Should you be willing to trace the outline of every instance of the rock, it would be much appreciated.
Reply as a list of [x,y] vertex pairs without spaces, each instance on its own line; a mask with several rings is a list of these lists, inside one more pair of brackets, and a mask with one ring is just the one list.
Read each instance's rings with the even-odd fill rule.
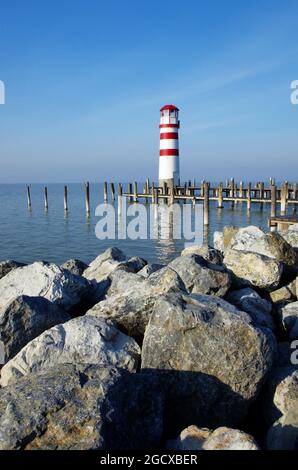
[[286,305],[280,309],[281,319],[282,317],[282,323],[285,329],[290,340],[298,339],[298,301],[294,302]]
[[27,450],[39,449],[50,450],[105,450],[112,451],[121,450],[154,449],[159,448],[162,430],[163,399],[159,391],[159,384],[153,376],[140,374],[132,374],[125,370],[112,367],[101,367],[93,365],[58,365],[44,373],[28,375],[17,382],[0,390],[0,450],[22,449]]
[[278,289],[271,292],[270,295],[271,301],[276,304],[282,303],[291,300],[297,299],[296,294],[296,285],[295,281],[292,281],[292,282]]
[[165,265],[156,263],[151,263],[153,264],[148,264],[145,266],[139,271],[138,270],[138,275],[145,277],[143,278],[148,278],[150,275],[159,270],[165,267]]
[[125,329],[128,334],[132,336],[142,336],[148,323],[154,304],[159,296],[165,293],[173,291],[178,292],[185,289],[184,284],[176,272],[168,267],[165,267],[152,274],[146,279],[136,274],[119,271],[114,272],[112,278],[112,283],[105,301],[100,302],[87,312],[88,314],[111,320],[117,323],[118,326]]
[[192,255],[190,256],[181,256],[175,259],[168,265],[171,269],[175,270],[182,280],[187,290],[191,293],[199,293],[218,296],[224,296],[227,292],[231,284],[230,274],[221,266],[216,265],[209,263],[203,258],[197,255]]
[[83,274],[86,279],[91,280],[95,280],[97,283],[107,278],[118,266],[122,262],[126,260],[125,254],[119,249],[114,247],[108,249],[103,253],[93,260]]
[[292,408],[284,415],[269,429],[266,440],[266,448],[269,450],[298,450],[298,403],[297,401],[295,407]]
[[[271,425],[282,417],[282,411],[275,405],[279,403],[279,392],[276,391],[282,383],[287,384],[292,375],[295,371],[295,367],[290,362],[290,350],[288,357],[284,357],[283,361],[280,366],[280,356],[277,362],[275,357],[274,367],[271,370],[263,387],[260,395],[257,401],[257,406],[253,413],[256,418],[256,423],[259,429],[262,425],[264,427],[263,431],[266,432]],[[281,349],[279,344],[278,353]],[[283,385],[281,389],[285,389]],[[287,362],[284,360],[287,359]]]
[[260,228],[253,226],[248,226],[238,230],[231,239],[228,245],[229,248],[238,251],[253,252],[273,259],[284,264],[286,266],[297,270],[298,257],[295,251],[278,232],[272,232],[265,234]]
[[271,315],[272,307],[270,303],[266,300],[262,298],[258,293],[251,288],[247,287],[242,289],[232,291],[227,295],[226,300],[230,303],[234,305],[241,310],[249,314],[255,324],[258,325],[267,327],[273,330],[275,328],[273,320]]
[[19,296],[0,309],[0,339],[4,345],[5,363],[14,356],[29,342],[46,330],[57,324],[65,322],[70,319],[69,315],[56,305],[42,297]]
[[165,391],[167,399],[166,406],[167,418],[171,431],[176,433],[193,422],[200,426],[215,428],[222,425],[235,426],[246,415],[247,407],[257,396],[268,371],[271,367],[276,347],[274,335],[268,329],[256,328],[247,314],[238,310],[222,299],[203,295],[169,294],[159,298],[155,305],[145,333],[142,351],[142,369],[149,370],[154,369],[164,382]]
[[253,437],[247,434],[242,431],[225,427],[221,427],[213,431],[206,428],[199,428],[195,426],[190,426],[183,430],[178,438],[174,441],[169,441],[167,448],[175,450],[181,450],[185,451],[192,450],[259,450],[259,448]]
[[199,428],[195,425],[191,425],[182,431],[177,439],[167,441],[166,448],[170,450],[182,451],[193,450],[203,450],[203,445],[206,439],[212,434],[212,430],[205,428]]
[[239,251],[232,249],[228,249],[225,251],[224,262],[225,266],[230,270],[231,270],[236,277],[236,282],[241,285],[248,285],[267,290],[273,290],[279,285],[283,269],[282,263],[266,256],[251,252]]
[[68,260],[64,263],[61,266],[62,269],[66,269],[70,271],[71,273],[75,275],[82,276],[83,272],[88,268],[88,265],[85,263],[79,260],[75,259],[72,259]]
[[287,232],[283,233],[282,234],[283,238],[296,250],[298,249],[298,224],[293,224],[295,225],[290,226]]
[[6,260],[0,262],[0,279],[2,278],[11,271],[19,267],[25,266],[25,264],[12,260]]
[[32,373],[37,373],[63,363],[82,364],[96,364],[102,366],[117,366],[135,372],[139,362],[141,350],[135,341],[117,330],[113,325],[93,316],[85,315],[56,326],[46,331],[26,345],[15,357],[5,364],[1,371],[1,378],[0,383],[2,387],[14,382],[23,376]]
[[240,229],[233,226],[225,226],[223,232],[223,241],[224,249],[223,251],[227,248],[231,247],[230,246],[231,241],[238,232],[239,230]]
[[120,262],[116,269],[122,269],[128,272],[137,273],[141,270],[147,265],[147,261],[142,258],[138,257],[133,257],[126,261]]
[[215,231],[213,235],[213,240],[214,248],[221,252],[225,251],[224,250],[224,239],[223,232],[217,231]]
[[73,275],[67,270],[63,269],[52,263],[36,262],[32,264],[12,270],[0,280],[0,309],[20,295],[35,297],[39,296],[44,297],[68,311],[82,300],[83,295],[87,292],[90,287],[90,283],[82,277]]
[[220,427],[213,432],[205,441],[203,445],[203,450],[260,450],[256,442],[253,437],[246,433],[242,431],[236,429],[232,429],[225,427]]
[[221,252],[221,251],[218,250],[207,245],[194,245],[186,248],[181,252],[181,256],[186,256],[197,255],[203,258],[206,262],[217,265],[221,265],[223,260],[223,256]]
[[282,414],[286,414],[290,409],[298,405],[298,369],[291,374],[292,375],[287,376],[284,380],[280,382],[276,389],[274,396],[274,403],[276,407],[280,410]]

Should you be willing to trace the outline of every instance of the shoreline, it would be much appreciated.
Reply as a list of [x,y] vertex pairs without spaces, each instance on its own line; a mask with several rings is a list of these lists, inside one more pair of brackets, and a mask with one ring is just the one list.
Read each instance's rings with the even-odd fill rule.
[[[298,403],[298,349],[291,346],[298,338],[298,229],[295,225],[283,236],[277,232],[264,232],[254,225],[242,228],[228,227],[214,235],[214,248],[206,245],[188,247],[167,265],[151,264],[139,257],[128,257],[117,247],[107,249],[88,265],[79,260],[70,260],[59,266],[52,263],[37,262],[23,266],[15,262],[0,262],[0,335],[5,355],[0,380],[0,422],[6,423],[0,431],[0,448],[5,449],[125,449],[137,450],[143,448],[180,450],[219,449],[294,449],[298,433],[296,412]],[[17,410],[17,416],[9,415],[8,401]],[[30,407],[25,406],[24,397],[30,394]]]

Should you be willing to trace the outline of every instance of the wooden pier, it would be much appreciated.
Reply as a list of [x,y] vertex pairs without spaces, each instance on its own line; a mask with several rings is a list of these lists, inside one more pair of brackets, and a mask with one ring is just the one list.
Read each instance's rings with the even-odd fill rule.
[[[165,183],[161,186],[156,185],[147,178],[146,183],[141,185],[136,182],[124,184],[118,183],[117,187],[118,197],[126,197],[129,202],[144,202],[157,204],[162,201],[172,204],[181,201],[191,203],[195,205],[198,202],[203,203],[204,209],[204,225],[209,226],[209,214],[210,202],[215,201],[217,209],[222,210],[227,206],[234,208],[237,204],[246,204],[247,211],[250,212],[253,204],[258,204],[262,211],[265,204],[270,205],[270,217],[268,221],[270,228],[282,223],[288,225],[298,223],[298,220],[296,215],[298,202],[298,187],[297,183],[290,183],[286,181],[280,185],[276,185],[274,179],[270,178],[268,185],[261,181],[253,185],[249,182],[245,184],[241,181],[238,184],[233,178],[228,181],[213,185],[204,180],[199,184],[189,181],[182,185],[171,187]],[[103,182],[103,203],[115,203],[115,184]],[[87,181],[84,186],[86,215],[90,215],[90,186]],[[63,200],[64,202],[64,211],[68,212],[68,187],[64,186]],[[44,201],[45,211],[49,210],[48,188],[44,187]],[[28,209],[32,211],[32,202],[31,198],[30,187],[27,185],[27,199]],[[292,215],[289,214],[289,207],[291,208]],[[279,207],[279,216],[276,212]]]

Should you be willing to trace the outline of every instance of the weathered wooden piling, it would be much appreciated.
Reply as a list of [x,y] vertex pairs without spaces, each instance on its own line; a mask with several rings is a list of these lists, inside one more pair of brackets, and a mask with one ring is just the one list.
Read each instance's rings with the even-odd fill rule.
[[32,209],[31,198],[30,188],[31,187],[27,186],[27,201],[28,209],[30,210]]
[[104,203],[107,203],[108,201],[108,187],[107,182],[104,182]]
[[68,210],[68,190],[67,186],[64,186],[64,211],[67,212]]
[[221,182],[220,184],[217,191],[218,202],[217,207],[219,208],[223,208],[223,186]]
[[47,187],[44,187],[44,203],[45,211],[48,211],[48,192]]
[[85,202],[86,214],[89,215],[90,213],[90,191],[89,182],[86,182],[85,185]]
[[205,182],[204,185],[204,205],[203,218],[203,222],[205,226],[208,226],[209,224],[209,183]]
[[275,217],[276,215],[276,188],[275,183],[272,182],[272,179],[270,184],[271,206],[271,217]]
[[115,190],[114,183],[111,183],[110,188],[111,186],[111,199],[113,203],[115,200]]
[[138,202],[138,187],[137,182],[134,182],[134,193],[133,200],[134,202]]
[[287,205],[288,187],[287,182],[285,182],[282,184],[281,191],[281,207],[280,209],[281,215],[285,215],[286,213]]
[[247,211],[250,212],[251,208],[251,183],[248,183],[247,190]]

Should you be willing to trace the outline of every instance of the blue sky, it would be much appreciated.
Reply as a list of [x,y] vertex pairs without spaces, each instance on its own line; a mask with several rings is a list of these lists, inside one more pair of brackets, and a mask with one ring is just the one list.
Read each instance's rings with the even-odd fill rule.
[[294,0],[209,1],[191,0],[136,1],[66,0],[39,1],[0,0],[0,78],[6,85],[6,104],[0,106],[0,182],[69,182],[115,180],[144,180],[147,176],[156,180],[158,175],[159,107],[171,102],[180,108],[180,161],[182,178],[189,178],[218,180],[233,176],[242,179],[278,178],[297,179],[298,161],[298,107],[290,103],[290,83],[298,77],[298,2]]

